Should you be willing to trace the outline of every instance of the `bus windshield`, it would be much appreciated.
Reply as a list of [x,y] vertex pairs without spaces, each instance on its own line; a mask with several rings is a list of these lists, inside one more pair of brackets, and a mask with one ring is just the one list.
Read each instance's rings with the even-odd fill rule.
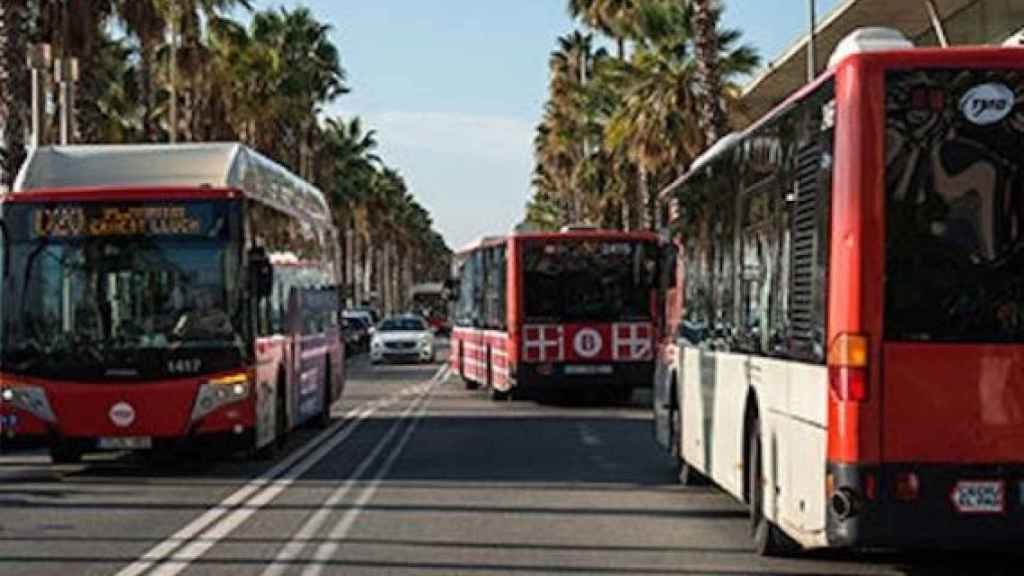
[[529,241],[523,247],[523,280],[524,316],[527,321],[600,322],[646,320],[651,318],[651,292],[656,283],[657,253],[655,245],[649,242],[589,239],[573,240]]
[[1024,103],[1011,97],[1024,93],[1024,76],[1021,72],[970,70],[891,71],[887,79],[887,192],[886,337],[892,340],[954,342],[1024,342],[1024,122]]
[[11,225],[10,272],[5,292],[3,364],[8,371],[61,378],[146,377],[224,369],[225,358],[239,358],[244,352],[239,248],[230,241],[228,211],[224,205],[194,204],[181,208],[178,212],[142,212],[150,207],[114,208],[82,205],[65,207],[13,205],[5,207],[5,220]]

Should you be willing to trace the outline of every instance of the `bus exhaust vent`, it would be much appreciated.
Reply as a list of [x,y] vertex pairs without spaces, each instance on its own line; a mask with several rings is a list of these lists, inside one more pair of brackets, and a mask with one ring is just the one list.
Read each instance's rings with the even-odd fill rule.
[[820,168],[821,148],[819,142],[815,141],[802,146],[797,157],[796,196],[792,209],[791,286],[789,309],[791,330],[791,335],[795,340],[810,341],[814,338],[814,293],[817,251],[817,220],[819,189],[818,178]]
[[881,27],[869,27],[856,30],[840,41],[829,60],[829,68],[834,68],[844,59],[851,55],[863,53],[912,49],[916,46],[899,31],[894,29]]

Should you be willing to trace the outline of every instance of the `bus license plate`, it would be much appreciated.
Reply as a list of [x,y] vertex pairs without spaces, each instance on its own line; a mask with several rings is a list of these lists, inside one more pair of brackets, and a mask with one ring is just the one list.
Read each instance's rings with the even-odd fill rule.
[[966,514],[983,514],[1002,513],[1005,509],[1005,490],[1003,481],[961,481],[954,488],[951,496],[954,506],[958,512]]
[[565,375],[609,375],[613,373],[613,368],[609,365],[567,365],[565,368]]
[[104,437],[99,439],[98,448],[104,450],[135,450],[148,449],[152,448],[152,437]]

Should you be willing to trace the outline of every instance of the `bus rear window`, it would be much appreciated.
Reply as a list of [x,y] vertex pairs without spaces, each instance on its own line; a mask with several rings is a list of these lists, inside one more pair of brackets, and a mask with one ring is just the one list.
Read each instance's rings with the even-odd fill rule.
[[524,316],[531,321],[573,322],[592,321],[607,322],[650,319],[651,315],[651,290],[655,287],[657,247],[652,243],[636,241],[588,240],[530,241],[523,248],[523,278]]
[[886,191],[887,195],[885,314],[886,337],[891,340],[951,342],[1024,342],[1024,72],[1000,70],[930,70],[889,72],[887,79]]

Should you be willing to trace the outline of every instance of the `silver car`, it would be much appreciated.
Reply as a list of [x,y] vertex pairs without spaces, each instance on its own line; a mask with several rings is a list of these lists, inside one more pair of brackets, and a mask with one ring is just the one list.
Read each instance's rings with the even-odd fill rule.
[[397,316],[383,319],[377,326],[371,341],[370,354],[371,362],[375,364],[385,361],[404,361],[427,362],[432,363],[436,361],[436,354],[433,331],[423,319],[417,316]]

